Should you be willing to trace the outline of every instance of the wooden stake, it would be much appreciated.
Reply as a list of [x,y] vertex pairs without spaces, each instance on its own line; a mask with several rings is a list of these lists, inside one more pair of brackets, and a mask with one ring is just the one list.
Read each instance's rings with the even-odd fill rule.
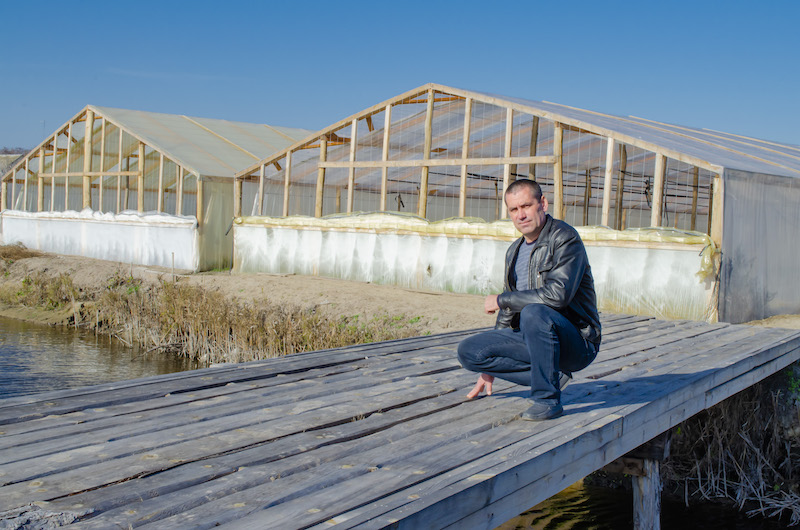
[[234,180],[234,189],[233,198],[234,204],[233,213],[234,217],[241,217],[242,213],[242,198],[243,180],[239,178]]
[[342,188],[338,186],[335,189],[335,213],[340,213],[341,211],[341,202]]
[[137,187],[137,209],[140,213],[144,212],[145,176],[145,144],[139,141],[138,148],[138,164]]
[[699,168],[695,166],[693,170],[692,203],[690,229],[691,231],[696,230],[697,206],[698,206]]
[[663,154],[656,153],[654,177],[653,195],[651,209],[651,226],[656,227],[660,226],[663,212],[663,197],[666,163],[666,158]]
[[[323,212],[324,185],[325,183],[325,167],[319,167],[318,170],[316,187],[315,208],[315,217],[321,217]],[[322,163],[327,160],[327,138],[323,136],[320,139],[320,149],[319,158]]]
[[554,131],[554,143],[553,147],[555,159],[554,168],[554,197],[553,202],[554,210],[553,217],[560,219],[564,219],[563,188],[563,163],[562,159],[563,149],[563,129],[560,123],[556,123]]
[[632,476],[633,498],[634,530],[660,530],[661,499],[661,485],[660,464],[657,460],[643,459],[643,475]]
[[[424,129],[424,135],[423,160],[429,160],[432,143],[432,125],[434,105],[434,93],[433,89],[428,89],[426,115]],[[418,215],[423,218],[426,217],[427,209],[428,182],[429,172],[429,166],[423,166],[421,173],[419,194],[418,203]]]
[[94,111],[87,110],[86,115],[84,141],[84,150],[83,169],[84,175],[82,181],[82,208],[91,208],[91,177],[87,174],[92,171],[92,142],[94,122]]
[[[347,213],[352,213],[353,211],[355,175],[355,168],[351,166],[348,170],[347,199]],[[356,157],[357,131],[357,121],[355,118],[351,123],[350,155],[350,161],[355,163]]]
[[292,158],[292,152],[290,151],[286,153],[285,168],[284,190],[283,205],[283,211],[282,215],[285,217],[289,215],[289,198],[291,178]]
[[611,197],[611,191],[613,180],[613,160],[615,140],[608,136],[607,143],[603,190],[603,198],[601,218],[601,224],[604,226],[609,226],[610,205]]
[[[388,161],[389,153],[392,106],[388,104],[385,108],[385,115],[382,152],[382,161]],[[380,211],[386,211],[386,204],[388,189],[388,167],[383,167],[381,175]]]
[[[530,156],[536,156],[537,152],[538,137],[539,123],[539,116],[533,116],[530,139],[530,147],[529,152]],[[528,172],[530,180],[535,180],[536,176],[536,164],[529,164],[529,172]]]
[[625,222],[624,207],[624,190],[625,174],[627,167],[627,150],[625,144],[620,144],[619,149],[619,167],[617,180],[616,197],[616,213],[615,217],[616,223],[615,225],[618,230],[623,230]]
[[[469,151],[471,128],[472,98],[465,98],[462,150],[461,157],[465,159],[469,157]],[[459,197],[459,217],[466,217],[467,180],[468,174],[468,166],[465,164],[461,164],[461,175]]]
[[[513,126],[513,109],[507,107],[504,146],[504,157],[511,158]],[[502,197],[505,197],[505,192],[510,183],[510,163],[503,163],[503,180]],[[502,211],[501,216],[504,218],[508,217],[507,213],[507,209],[504,199],[501,205]]]

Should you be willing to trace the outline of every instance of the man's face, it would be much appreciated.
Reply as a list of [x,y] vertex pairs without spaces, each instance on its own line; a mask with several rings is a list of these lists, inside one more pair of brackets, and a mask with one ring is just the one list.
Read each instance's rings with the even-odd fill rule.
[[538,201],[528,187],[523,187],[514,192],[505,195],[505,200],[509,215],[515,227],[525,238],[529,243],[537,239],[546,221],[546,212],[548,208],[548,202],[544,196]]

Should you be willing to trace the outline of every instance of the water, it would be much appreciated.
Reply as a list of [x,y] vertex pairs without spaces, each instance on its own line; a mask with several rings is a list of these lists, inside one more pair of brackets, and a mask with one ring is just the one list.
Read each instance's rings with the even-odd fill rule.
[[[186,360],[157,354],[144,354],[107,338],[61,327],[55,328],[0,317],[0,398],[71,388],[188,370],[198,367]],[[499,527],[500,530],[535,529],[540,530],[561,529],[612,530],[632,528],[632,494],[626,491],[576,484]],[[707,504],[686,508],[681,502],[664,498],[662,502],[662,528],[717,528],[749,530],[770,530],[784,527],[772,520],[752,519],[728,507]]]
[[0,317],[0,398],[71,388],[187,370],[195,367],[188,360],[157,354],[145,354],[104,337],[100,337],[78,330],[34,324]]

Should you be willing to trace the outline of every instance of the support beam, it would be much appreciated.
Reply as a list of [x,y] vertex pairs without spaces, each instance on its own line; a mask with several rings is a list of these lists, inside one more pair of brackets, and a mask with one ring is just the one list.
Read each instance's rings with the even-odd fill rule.
[[[57,144],[58,133],[55,133],[53,137],[53,151],[51,163],[51,174],[55,174],[56,168],[56,160],[58,151]],[[55,193],[56,183],[55,178],[50,177],[50,190],[51,198],[49,208],[50,212],[55,210]]]
[[[351,166],[348,170],[347,199],[347,213],[353,213],[355,174],[355,168]],[[357,128],[357,119],[353,119],[351,123],[350,150],[349,157],[350,162],[356,162]]]
[[101,126],[100,160],[100,165],[99,169],[101,174],[100,174],[98,190],[98,205],[97,210],[101,212],[103,211],[104,199],[104,181],[105,161],[106,129],[106,119],[102,119]]
[[[472,98],[465,98],[463,135],[461,158],[465,159],[469,158],[469,151],[471,128]],[[466,212],[467,180],[468,174],[468,164],[461,164],[461,173],[459,197],[459,217],[466,217]]]
[[625,229],[624,200],[624,191],[625,175],[627,167],[627,149],[624,144],[620,144],[619,149],[619,165],[617,181],[616,209],[615,222],[615,228],[619,230]]
[[[429,160],[432,144],[432,125],[434,105],[434,90],[429,88],[428,92],[426,113],[424,129],[424,137],[423,160]],[[429,170],[429,166],[423,166],[421,173],[419,194],[418,203],[418,216],[426,218],[427,208],[428,184]]]
[[712,179],[712,188],[713,192],[710,196],[709,217],[709,234],[711,238],[720,249],[722,248],[723,238],[724,185],[724,181],[721,174],[715,174]]
[[[537,150],[539,126],[539,116],[533,116],[531,127],[529,153],[531,157],[537,156]],[[530,163],[528,175],[531,180],[536,180],[536,167],[534,163]]]
[[[324,187],[325,181],[325,174],[326,172],[325,168],[320,166],[318,170],[316,186],[315,209],[315,217],[321,217],[323,212]],[[320,162],[325,162],[327,158],[327,138],[323,136],[320,140],[320,149],[319,158]]]
[[289,197],[291,181],[292,157],[292,151],[288,151],[286,155],[285,164],[284,193],[283,202],[283,206],[282,215],[285,217],[289,215]]
[[661,226],[661,221],[663,213],[664,191],[664,187],[666,164],[666,157],[660,153],[656,153],[654,176],[653,195],[651,207],[651,226],[656,227]]
[[183,215],[183,190],[184,180],[186,173],[185,169],[181,165],[178,170],[178,176],[176,190],[176,215]]
[[585,172],[585,188],[584,193],[583,216],[583,226],[587,226],[589,224],[588,219],[589,204],[591,199],[592,194],[591,181],[591,169],[587,169]]
[[[389,155],[391,118],[392,110],[392,105],[387,105],[385,109],[385,116],[383,137],[382,156],[381,160],[385,162],[388,161]],[[386,211],[386,202],[388,190],[388,167],[383,167],[381,174],[381,184],[380,207],[380,211]]]
[[163,153],[160,153],[159,158],[158,180],[157,189],[158,187],[157,196],[157,212],[163,212],[163,199],[164,195],[163,184],[164,158]]
[[265,165],[261,165],[259,171],[258,191],[256,201],[256,212],[253,212],[253,214],[259,216],[263,215],[263,197],[264,191],[265,169]]
[[555,123],[553,153],[555,157],[554,170],[554,185],[553,208],[553,217],[560,219],[564,219],[563,188],[563,163],[562,159],[563,151],[563,129],[560,123]]
[[[513,127],[513,108],[507,108],[505,129],[504,146],[504,158],[511,158]],[[505,197],[505,193],[510,183],[510,163],[503,163],[503,185],[501,198]],[[501,209],[502,207],[501,218],[507,218],[508,216],[505,201],[502,201]]]
[[692,201],[691,214],[690,230],[696,230],[696,223],[698,202],[699,184],[699,168],[695,166],[693,170]]
[[[122,172],[123,163],[122,165],[123,159],[122,151],[123,143],[123,132],[121,128],[118,128],[118,134],[119,138],[118,145],[118,169]],[[122,180],[122,176],[118,174],[117,178],[116,199],[116,208],[115,210],[118,214],[121,210],[121,198]]]
[[29,158],[25,158],[25,167],[23,179],[23,193],[22,210],[27,212],[27,203],[29,167]]
[[196,188],[196,217],[199,229],[201,230],[204,222],[204,181],[197,177]]
[[[72,134],[72,122],[70,122],[68,128],[68,140],[67,144],[66,167],[66,172],[70,172],[70,166],[71,150],[73,141]],[[69,208],[69,177],[65,177],[64,196],[64,211],[67,211]]]
[[242,213],[242,196],[243,180],[239,178],[234,180],[234,189],[233,198],[234,204],[233,213],[234,217],[241,217]]
[[[0,212],[5,211],[7,207],[7,195],[8,183],[6,180],[2,180],[0,183],[2,186],[0,189]],[[14,176],[15,171],[12,168],[11,176],[13,180]]]
[[143,214],[144,210],[145,174],[145,144],[139,141],[138,148],[138,164],[137,187],[137,211]]
[[84,175],[82,181],[82,208],[91,208],[91,177],[87,174],[92,171],[92,151],[94,120],[94,112],[90,110],[86,111],[84,142],[83,167]]
[[615,142],[613,138],[609,137],[607,141],[603,190],[603,198],[601,218],[601,224],[604,226],[609,226],[610,207],[611,195],[611,190],[613,183],[613,159]]
[[44,149],[40,147],[38,155],[39,159],[39,164],[37,184],[37,212],[42,212],[44,209],[44,191],[43,187],[44,183],[44,179],[43,177],[45,166],[45,160]]

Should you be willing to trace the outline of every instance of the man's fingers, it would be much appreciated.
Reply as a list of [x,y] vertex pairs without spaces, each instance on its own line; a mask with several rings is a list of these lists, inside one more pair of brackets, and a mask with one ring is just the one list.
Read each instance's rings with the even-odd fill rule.
[[493,395],[492,394],[492,381],[487,381],[484,386],[487,396]]
[[467,399],[473,399],[479,395],[483,387],[483,385],[481,381],[479,381],[467,395]]

